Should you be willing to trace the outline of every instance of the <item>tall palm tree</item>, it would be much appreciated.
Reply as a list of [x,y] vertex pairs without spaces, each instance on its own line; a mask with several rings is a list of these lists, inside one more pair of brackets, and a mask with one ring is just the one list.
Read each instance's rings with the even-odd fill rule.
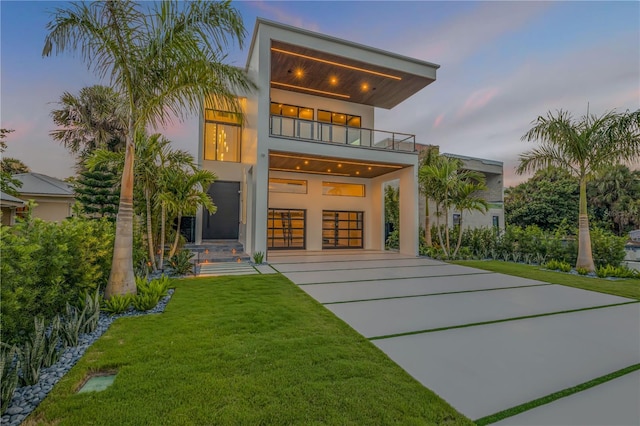
[[567,170],[579,179],[579,212],[578,255],[576,268],[584,268],[590,271],[595,269],[592,252],[587,210],[586,184],[589,179],[602,169],[623,161],[632,161],[640,156],[640,110],[619,114],[612,111],[596,116],[588,113],[576,121],[568,111],[559,110],[555,115],[549,111],[546,117],[540,116],[531,124],[535,125],[521,138],[527,141],[539,141],[539,147],[519,155],[520,164],[516,171],[520,174],[529,171],[533,171],[553,165]]
[[143,131],[149,126],[165,126],[173,117],[184,118],[187,114],[199,111],[204,98],[213,96],[221,109],[241,113],[241,109],[235,90],[246,92],[255,87],[241,69],[223,63],[225,50],[229,45],[237,42],[241,48],[246,34],[241,16],[229,1],[220,2],[196,1],[183,3],[176,0],[141,4],[128,0],[99,2],[73,3],[64,9],[56,9],[49,24],[42,56],[69,51],[79,51],[83,59],[99,78],[109,77],[111,87],[122,96],[127,105],[127,118],[125,160],[121,183],[121,194],[111,274],[105,291],[105,297],[136,292],[132,256],[133,234],[133,192],[136,131]]
[[479,191],[487,190],[484,176],[478,179],[480,180],[470,179],[463,181],[458,187],[454,199],[453,204],[460,212],[458,239],[453,255],[454,259],[461,247],[463,231],[463,220],[464,212],[478,211],[482,213],[486,213],[489,207],[488,201],[477,195]]
[[[430,217],[430,210],[429,203],[431,199],[429,194],[433,193],[432,187],[434,183],[429,178],[428,174],[419,174],[419,188],[420,192],[425,198],[425,242],[428,248],[432,246],[431,224]],[[432,166],[435,165],[439,158],[439,150],[437,146],[429,146],[420,152],[420,167]]]
[[173,216],[177,218],[177,228],[174,240],[169,255],[169,259],[176,253],[180,235],[180,225],[183,214],[195,214],[199,206],[203,206],[211,214],[215,213],[217,209],[206,191],[210,184],[215,181],[216,175],[207,170],[186,171],[178,168],[171,168],[166,176],[168,191],[160,195],[161,200],[166,204],[168,210]]

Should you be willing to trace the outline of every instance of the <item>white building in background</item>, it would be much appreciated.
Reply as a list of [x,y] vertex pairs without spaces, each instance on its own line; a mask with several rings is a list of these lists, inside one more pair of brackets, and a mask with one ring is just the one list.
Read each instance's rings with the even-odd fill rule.
[[241,128],[235,115],[206,105],[201,120],[199,159],[203,168],[215,172],[219,178],[208,190],[219,210],[214,216],[199,211],[195,224],[196,244],[206,240],[238,240],[249,254],[281,249],[328,250],[347,248],[384,250],[384,184],[396,180],[402,189],[400,197],[400,252],[412,255],[418,254],[419,196],[417,177],[418,159],[414,136],[400,129],[378,130],[374,121],[374,108],[391,109],[435,81],[438,65],[258,18],[247,60],[246,71],[259,88],[256,92],[246,94],[242,100],[246,121]]

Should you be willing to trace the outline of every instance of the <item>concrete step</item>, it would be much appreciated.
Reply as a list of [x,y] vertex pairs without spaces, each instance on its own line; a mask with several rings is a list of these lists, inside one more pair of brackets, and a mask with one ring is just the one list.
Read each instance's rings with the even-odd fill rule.
[[247,263],[221,262],[223,263],[205,263],[197,266],[197,276],[212,276],[235,275],[245,275],[258,274],[259,272],[251,265]]

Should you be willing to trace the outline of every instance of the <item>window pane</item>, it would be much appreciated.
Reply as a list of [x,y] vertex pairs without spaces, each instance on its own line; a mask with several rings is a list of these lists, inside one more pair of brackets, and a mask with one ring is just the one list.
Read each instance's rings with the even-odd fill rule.
[[332,122],[336,124],[346,124],[346,115],[344,114],[336,113],[332,113]]
[[347,117],[348,117],[347,125],[353,127],[361,127],[361,117],[357,116],[348,115]]
[[299,118],[309,120],[313,120],[313,109],[309,108],[300,108],[299,114]]
[[216,160],[216,154],[215,156],[216,146],[216,129],[217,125],[214,123],[205,122],[205,131],[204,138],[205,136],[204,153],[204,160]]
[[269,192],[288,193],[307,194],[307,181],[303,180],[284,179],[276,178],[269,178]]
[[240,127],[220,124],[217,125],[216,150],[216,159],[219,161],[236,162],[240,162]]
[[282,104],[277,104],[279,103],[272,102],[270,108],[270,113],[273,114],[277,115],[281,115],[281,110]]
[[239,115],[235,113],[231,112],[212,110],[208,108],[205,112],[205,119],[208,121],[213,121],[225,123],[236,124],[241,124],[241,120]]
[[298,117],[298,107],[287,105],[283,105],[282,110],[282,115],[290,117]]
[[318,111],[318,121],[330,123],[331,121],[331,113],[327,111],[319,110]]
[[365,189],[363,184],[335,183],[337,182],[323,182],[323,195],[338,196],[346,196],[365,197]]

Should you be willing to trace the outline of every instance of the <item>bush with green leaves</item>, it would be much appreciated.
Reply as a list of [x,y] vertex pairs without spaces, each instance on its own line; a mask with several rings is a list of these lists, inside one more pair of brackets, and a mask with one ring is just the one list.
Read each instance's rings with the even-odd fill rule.
[[102,303],[102,311],[113,315],[122,313],[128,310],[131,305],[132,297],[129,293],[124,295],[112,295],[109,299],[105,299]]
[[169,277],[163,274],[160,278],[152,279],[154,280],[149,281],[145,278],[136,277],[136,283],[138,295],[145,294],[149,294],[154,296],[160,299],[168,294],[169,287],[170,281]]
[[570,272],[572,268],[571,269],[571,265],[565,262],[556,260],[550,260],[544,265],[546,269],[553,270],[555,270],[563,272]]
[[105,284],[110,270],[114,233],[114,225],[106,220],[99,220],[72,218],[58,223],[28,218],[18,220],[13,227],[0,226],[0,251],[3,257],[0,263],[1,320],[2,338],[4,342],[17,343],[26,340],[33,329],[33,318],[39,315],[48,321],[64,310],[66,302],[75,302],[79,296],[88,291],[93,291]]
[[576,267],[576,272],[580,275],[586,275],[590,272],[589,271],[587,268],[579,267],[577,269]]
[[616,278],[640,278],[640,272],[630,269],[625,266],[604,265],[596,268],[596,275],[601,278],[611,277]]
[[151,293],[142,293],[144,294],[139,294],[132,299],[133,308],[139,311],[144,312],[150,310],[156,307],[159,302],[161,297],[157,294]]
[[168,262],[168,264],[171,269],[173,275],[185,275],[193,271],[193,264],[191,263],[191,259],[194,255],[191,251],[187,250],[179,250]]
[[19,350],[16,345],[11,346],[0,342],[0,415],[4,414],[8,407],[12,399],[15,390],[19,381],[19,376],[18,374],[20,366],[19,354]]
[[255,264],[262,264],[264,260],[264,254],[262,251],[258,251],[253,254],[253,260]]

